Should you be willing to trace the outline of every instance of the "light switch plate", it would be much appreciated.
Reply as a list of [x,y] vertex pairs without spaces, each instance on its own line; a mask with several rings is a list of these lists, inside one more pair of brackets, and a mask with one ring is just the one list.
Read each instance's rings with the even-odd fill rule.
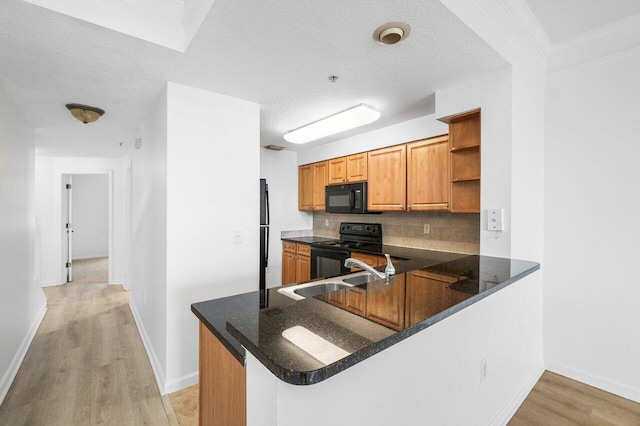
[[243,241],[243,234],[242,230],[234,230],[233,232],[234,240],[234,244],[241,244]]
[[487,209],[487,229],[490,231],[504,231],[503,214],[503,209]]

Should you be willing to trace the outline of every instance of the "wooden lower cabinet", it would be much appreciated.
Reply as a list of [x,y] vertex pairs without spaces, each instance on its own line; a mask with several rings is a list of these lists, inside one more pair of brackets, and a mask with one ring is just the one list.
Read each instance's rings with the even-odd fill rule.
[[450,285],[460,280],[460,277],[441,274],[437,274],[421,270],[412,272],[406,274],[406,295],[405,326],[410,326],[434,315],[452,306],[451,294]]
[[301,283],[310,281],[311,270],[310,257],[310,245],[307,244],[295,243],[283,240],[282,276],[282,285],[294,283]]
[[366,290],[358,287],[353,287],[345,290],[345,309],[350,312],[364,317],[366,314],[366,302],[367,304],[366,295]]
[[199,359],[199,398],[200,426],[246,426],[246,370],[240,363],[226,348],[203,324],[199,323],[200,344]]
[[405,274],[399,274],[393,278],[393,280],[389,285],[384,281],[378,281],[367,284],[366,297],[366,317],[371,320],[380,324],[396,330],[401,330],[404,328],[405,294]]

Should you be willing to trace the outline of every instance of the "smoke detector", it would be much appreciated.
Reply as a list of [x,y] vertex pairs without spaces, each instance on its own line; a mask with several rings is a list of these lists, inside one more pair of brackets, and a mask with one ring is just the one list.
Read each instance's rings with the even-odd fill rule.
[[400,22],[389,22],[379,27],[374,31],[373,38],[377,43],[388,45],[395,44],[405,39],[409,36],[411,29],[408,24]]

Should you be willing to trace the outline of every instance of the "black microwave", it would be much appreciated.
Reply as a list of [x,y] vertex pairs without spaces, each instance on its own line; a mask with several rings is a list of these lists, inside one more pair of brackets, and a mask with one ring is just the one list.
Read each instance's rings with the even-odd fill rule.
[[325,206],[326,212],[333,213],[338,213],[359,214],[368,213],[367,208],[367,182],[360,182],[360,183],[337,185],[330,185],[325,187]]

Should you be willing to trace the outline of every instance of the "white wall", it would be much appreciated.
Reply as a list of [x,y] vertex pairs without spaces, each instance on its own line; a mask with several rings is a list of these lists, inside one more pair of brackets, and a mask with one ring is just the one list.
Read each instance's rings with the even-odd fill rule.
[[640,201],[638,186],[640,179],[640,147],[638,140],[640,129],[639,79],[640,53],[636,51],[552,74],[548,77],[546,97],[545,202],[545,356],[549,369],[640,402],[640,310],[637,303],[640,299],[640,286],[633,270],[640,257]]
[[58,241],[53,237],[54,229],[56,229],[54,222],[54,192],[52,191],[53,165],[53,157],[35,155],[35,193],[36,217],[38,221],[38,230],[36,244],[36,273],[41,286],[56,285],[60,283],[58,274],[55,272],[60,259],[54,258]]
[[46,309],[46,301],[43,293],[37,284],[35,261],[36,224],[34,195],[35,165],[34,144],[35,134],[1,85],[0,87],[0,271],[0,342],[0,405],[4,398],[15,376],[33,336]]
[[[156,108],[140,132],[143,147],[129,152],[123,163],[124,172],[130,167],[132,171],[132,259],[131,306],[152,364],[161,393],[169,393],[198,382],[198,321],[189,308],[192,303],[257,290],[259,258],[259,104],[169,82],[156,104]],[[242,243],[234,243],[235,231],[242,233]]]
[[106,158],[45,157],[37,156],[36,166],[37,170],[36,175],[38,179],[36,185],[38,196],[36,213],[39,223],[44,223],[41,232],[41,242],[38,248],[39,257],[43,259],[40,265],[39,277],[41,285],[61,284],[66,282],[66,267],[64,269],[63,240],[66,236],[63,226],[62,211],[62,199],[63,185],[62,176],[66,174],[107,174],[109,178],[109,209],[110,215],[109,238],[109,282],[113,284],[125,284],[124,224],[123,203],[124,198],[122,160],[118,159]]
[[[259,186],[260,173],[259,118],[260,108],[258,104],[169,82],[168,87],[167,210],[167,382],[164,389],[169,392],[197,382],[198,360],[198,320],[189,309],[191,303],[257,290],[259,282]],[[242,243],[234,243],[234,234],[239,231],[242,235]]]
[[270,208],[270,227],[269,258],[266,276],[266,288],[280,286],[282,281],[282,253],[281,232],[296,230],[311,230],[313,226],[313,213],[298,211],[298,180],[297,153],[290,151],[276,151],[261,149],[260,158],[260,177],[266,179],[269,186]]
[[[254,388],[248,388],[247,403],[248,425],[300,425],[303,418],[305,425],[447,425],[474,425],[505,424],[543,372],[542,337],[539,332],[542,312],[542,288],[534,277],[537,272],[499,292],[318,384],[307,386],[290,385],[274,377],[259,361],[249,354],[247,358],[247,380]],[[481,361],[487,359],[487,378],[480,383]],[[262,404],[264,398],[270,398],[269,403]]]
[[125,218],[125,229],[131,229],[131,264],[126,266],[131,267],[130,305],[157,380],[159,388],[162,392],[166,375],[166,352],[167,330],[166,305],[167,291],[166,279],[167,261],[167,122],[167,93],[165,88],[159,96],[154,109],[138,134],[143,142],[140,149],[130,151],[123,161],[123,169],[131,169],[131,216]]
[[108,256],[109,242],[109,175],[95,174],[93,175],[72,175],[72,225],[73,229],[72,240],[72,256],[73,260],[104,257]]

